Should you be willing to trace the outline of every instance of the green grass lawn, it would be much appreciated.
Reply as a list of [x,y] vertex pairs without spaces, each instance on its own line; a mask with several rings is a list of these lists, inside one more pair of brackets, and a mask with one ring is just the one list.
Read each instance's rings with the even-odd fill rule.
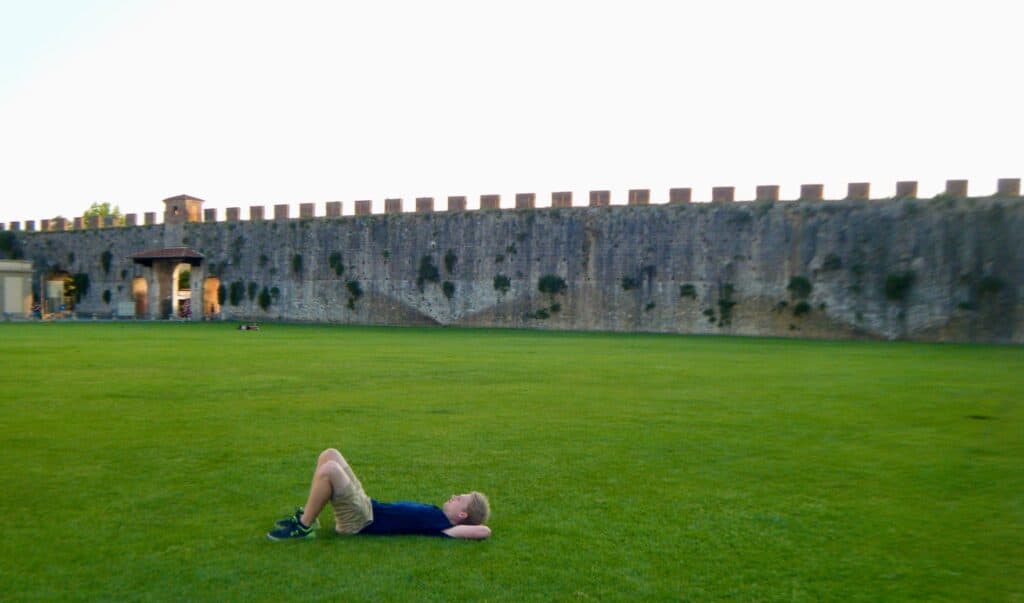
[[[1024,601],[1024,348],[1006,347],[512,331],[265,325],[261,332],[239,332],[230,324],[63,324],[0,324],[0,452],[4,464],[0,502],[0,600],[467,600]],[[417,537],[341,538],[323,528],[314,542],[270,543],[263,534],[303,501],[317,454],[327,446],[341,449],[373,498],[440,503],[452,493],[479,488],[492,498],[494,537],[481,543]],[[329,508],[320,521],[333,525]]]

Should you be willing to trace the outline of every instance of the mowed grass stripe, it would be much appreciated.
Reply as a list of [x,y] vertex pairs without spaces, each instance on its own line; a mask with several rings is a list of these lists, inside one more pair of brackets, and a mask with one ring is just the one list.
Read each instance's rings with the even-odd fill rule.
[[[6,476],[0,499],[4,594],[16,599],[247,600],[623,600],[873,600],[884,599],[1011,600],[1024,594],[1024,432],[1021,421],[1024,351],[1006,347],[514,331],[267,325],[261,332],[240,332],[225,324],[0,324],[0,441]],[[273,521],[303,502],[315,454],[327,445],[342,448],[373,497],[439,502],[453,492],[479,487],[493,498],[495,537],[482,544],[417,538],[339,539],[324,530],[315,542],[273,545],[262,538]]]

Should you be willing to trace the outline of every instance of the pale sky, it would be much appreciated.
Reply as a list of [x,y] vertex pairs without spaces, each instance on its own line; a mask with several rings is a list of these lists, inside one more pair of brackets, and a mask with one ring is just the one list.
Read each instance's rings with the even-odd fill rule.
[[162,212],[162,199],[183,193],[199,197],[223,219],[225,207],[263,205],[272,213],[272,204],[314,202],[319,216],[326,201],[341,200],[348,215],[355,199],[372,199],[380,212],[385,197],[402,197],[409,212],[416,196],[433,196],[441,208],[447,195],[467,195],[472,209],[481,194],[500,194],[508,207],[517,192],[536,192],[538,206],[548,205],[551,191],[570,190],[580,206],[591,189],[611,189],[613,203],[625,203],[628,188],[652,188],[652,202],[665,202],[670,187],[692,187],[695,201],[709,200],[711,186],[735,185],[737,199],[753,198],[755,184],[781,184],[783,199],[796,197],[800,183],[824,183],[827,198],[844,197],[847,182],[868,181],[874,197],[893,195],[896,180],[917,180],[922,198],[941,192],[946,179],[969,179],[971,195],[992,194],[1000,177],[1024,177],[1024,98],[1020,3],[1009,1],[707,1],[387,1],[0,0],[0,222],[80,215],[92,202],[110,202],[126,213]]

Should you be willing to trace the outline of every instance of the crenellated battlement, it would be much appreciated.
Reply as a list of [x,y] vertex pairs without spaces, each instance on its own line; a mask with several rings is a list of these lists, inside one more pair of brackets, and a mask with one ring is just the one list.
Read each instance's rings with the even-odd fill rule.
[[[481,195],[469,210],[466,196],[420,197],[408,204],[401,198],[241,207],[203,208],[203,199],[182,195],[165,199],[162,224],[156,212],[126,216],[123,227],[96,220],[30,222],[0,234],[0,257],[31,265],[31,279],[21,278],[20,295],[4,291],[3,301],[31,299],[40,304],[42,317],[167,318],[310,321],[359,324],[440,325],[846,338],[859,337],[953,341],[1024,343],[1024,216],[1019,179],[1003,179],[994,194],[973,196],[965,180],[948,180],[943,193],[921,200],[916,182],[897,182],[892,196],[872,201],[870,183],[850,183],[843,199],[825,200],[825,186],[807,183],[785,201],[778,185],[759,185],[751,202],[736,202],[735,187],[715,187],[708,202],[694,202],[693,188],[671,188],[666,196],[651,189],[571,191]],[[12,312],[28,315],[29,305]]]
[[[0,231],[44,232],[158,225],[157,212],[144,212],[141,223],[135,213],[125,214],[124,224],[116,224],[112,218],[83,217],[46,219],[36,220],[0,222]],[[165,224],[205,222],[210,223],[221,221],[217,208],[202,208],[203,200],[185,194],[164,199],[165,207],[163,218]],[[479,211],[557,208],[573,208],[573,193],[569,191],[551,191],[549,205],[537,205],[535,193],[516,193],[512,207],[502,207],[500,194],[484,194],[479,196]],[[477,211],[469,208],[466,196],[448,196],[446,209],[437,209],[433,197],[417,197],[409,208],[402,198],[385,198],[383,204],[383,214]],[[693,203],[693,190],[689,188],[670,188],[667,200],[652,201],[651,189],[629,189],[625,196],[625,205],[640,206],[663,204],[673,205]],[[780,185],[757,185],[753,200],[737,200],[733,186],[713,186],[708,203],[753,202],[780,202]],[[317,203],[299,203],[296,218],[301,219],[345,217],[343,201],[328,201],[323,205],[324,213],[317,213]],[[996,191],[990,196],[1001,198],[1021,198],[1021,178],[1004,178],[997,181]],[[949,198],[970,198],[968,180],[955,179],[946,181],[944,192],[937,196]],[[871,201],[871,187],[868,182],[848,183],[844,201]],[[796,201],[825,201],[823,184],[802,184]],[[918,183],[914,181],[898,181],[893,196],[878,198],[918,199]],[[603,207],[612,205],[612,193],[608,190],[590,190],[587,207]],[[373,215],[373,200],[354,200],[352,215],[359,216]],[[273,204],[272,220],[293,220],[290,204]],[[248,221],[259,222],[267,219],[266,207],[261,205],[248,206]],[[227,207],[222,221],[232,223],[243,222],[241,207]]]

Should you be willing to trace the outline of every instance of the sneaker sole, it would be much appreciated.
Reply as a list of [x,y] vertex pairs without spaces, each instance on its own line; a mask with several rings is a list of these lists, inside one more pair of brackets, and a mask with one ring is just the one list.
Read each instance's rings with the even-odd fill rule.
[[[313,523],[311,527],[315,529],[319,528],[320,527],[320,523],[318,517]],[[281,521],[274,523],[279,527],[284,527],[282,526],[286,524],[281,523],[285,520],[279,520]]]
[[269,540],[277,542],[286,541],[291,541],[311,539],[315,538],[316,536],[315,532],[314,532],[302,537],[297,537],[277,538],[268,533],[266,535]]

